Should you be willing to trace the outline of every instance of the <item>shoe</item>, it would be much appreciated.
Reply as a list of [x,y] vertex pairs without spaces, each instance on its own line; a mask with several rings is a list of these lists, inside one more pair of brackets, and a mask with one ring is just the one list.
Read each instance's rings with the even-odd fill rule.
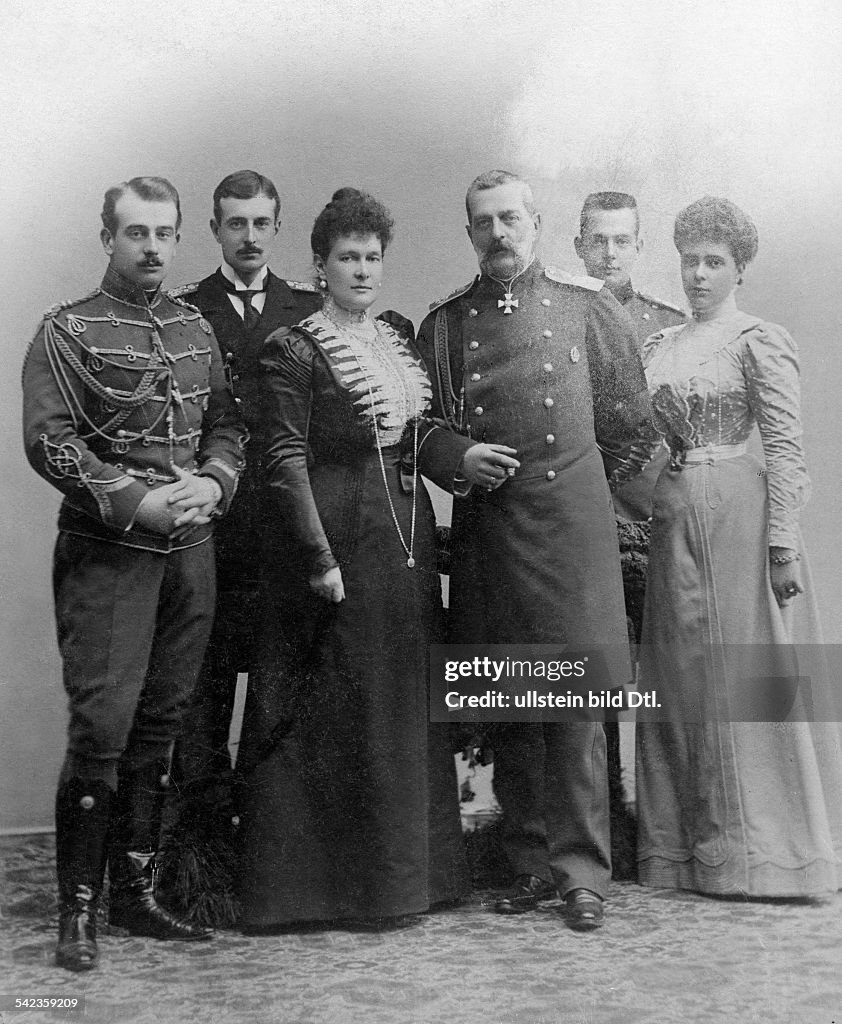
[[596,894],[586,888],[575,888],[568,891],[565,895],[562,911],[568,927],[575,931],[587,932],[595,930],[603,926],[605,919],[602,899]]
[[118,884],[114,885],[113,860],[109,862],[112,869],[112,886],[109,899],[109,924],[126,929],[132,935],[165,940],[188,941],[203,941],[211,938],[214,929],[192,924],[172,914],[157,902],[154,893],[154,854],[130,851],[125,854],[126,864],[125,870],[118,872]]
[[553,884],[533,875],[524,874],[517,876],[513,884],[496,898],[494,905],[495,912],[503,914],[517,914],[535,910],[540,900],[555,898],[556,890]]
[[164,786],[168,765],[151,761],[138,766],[121,764],[109,843],[108,866],[110,882],[109,899],[109,924],[129,930],[129,934],[162,940],[199,941],[210,939],[213,929],[193,924],[169,912],[156,898],[156,852],[159,845]]
[[74,777],[61,787],[56,799],[56,860],[59,889],[59,935],[55,958],[57,966],[76,972],[86,971],[95,967],[98,957],[96,934],[97,907],[103,883],[112,792],[103,780],[86,780]]
[[98,958],[98,949],[96,939],[96,918],[97,898],[93,891],[86,886],[78,885],[71,900],[62,899],[59,915],[59,936],[55,954],[56,965],[75,972],[81,972],[95,968]]

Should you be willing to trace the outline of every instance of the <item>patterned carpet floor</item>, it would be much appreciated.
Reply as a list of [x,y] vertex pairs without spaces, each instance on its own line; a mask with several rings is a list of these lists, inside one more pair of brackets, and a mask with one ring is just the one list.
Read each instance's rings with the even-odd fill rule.
[[[842,1024],[842,897],[814,903],[725,901],[622,883],[612,884],[606,928],[592,935],[576,935],[564,927],[553,905],[512,919],[490,913],[485,892],[459,908],[427,916],[414,928],[385,934],[327,930],[256,938],[223,931],[210,943],[181,945],[107,934],[102,936],[100,968],[80,976],[53,967],[55,916],[52,836],[1,838],[0,1024],[70,1021],[105,1024],[726,1024]],[[85,1012],[10,1011],[15,997],[84,997]]]

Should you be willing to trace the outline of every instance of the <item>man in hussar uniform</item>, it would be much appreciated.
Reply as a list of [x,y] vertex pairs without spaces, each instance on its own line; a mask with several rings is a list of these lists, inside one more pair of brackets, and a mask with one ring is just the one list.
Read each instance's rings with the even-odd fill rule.
[[217,605],[214,624],[198,683],[185,718],[184,733],[177,746],[177,761],[188,782],[214,800],[225,799],[230,763],[228,743],[238,673],[250,670],[258,625],[257,584],[266,543],[274,532],[263,493],[262,454],[265,442],[259,400],[261,371],[258,357],[264,341],[276,328],[297,324],[322,305],[314,284],[280,279],[268,267],[280,225],[280,197],[272,180],[254,171],[244,170],[227,175],[213,192],[213,216],[209,225],[223,255],[220,267],[205,279],[172,292],[198,307],[214,328],[231,386],[250,435],[245,468],[231,509],[216,530]]
[[[601,281],[572,277],[543,265],[534,257],[540,222],[528,183],[507,171],[491,171],[476,178],[467,191],[468,232],[482,271],[473,283],[433,308],[420,329],[419,344],[433,379],[437,414],[447,425],[426,435],[418,453],[421,471],[439,485],[463,494],[453,502],[450,638],[455,643],[570,643],[577,646],[613,645],[611,686],[631,680],[614,520],[597,437],[612,445],[622,444],[648,415],[648,399],[633,326]],[[568,926],[587,931],[603,924],[602,900],[611,874],[605,740],[601,723],[579,721],[568,723],[507,723],[494,726],[495,790],[503,808],[503,843],[516,875],[514,885],[500,896],[495,909],[506,914],[534,909],[540,898],[560,894]]]
[[176,250],[181,219],[178,193],[166,179],[140,176],[107,191],[103,208],[101,241],[110,263],[100,287],[84,299],[62,303],[49,309],[28,351],[23,372],[25,448],[34,469],[63,493],[53,577],[58,636],[70,713],[67,750],[56,797],[56,850],[60,900],[58,964],[74,971],[90,969],[97,959],[95,923],[107,856],[110,880],[109,920],[133,934],[161,939],[202,940],[209,932],[174,916],[156,902],[152,884],[162,801],[182,707],[198,675],[213,617],[214,591],[212,520],[226,510],[234,494],[246,435],[227,385],[213,330],[195,307],[168,298],[160,289]]
[[[643,246],[637,202],[631,194],[613,191],[593,192],[585,198],[580,215],[580,234],[574,241],[575,252],[583,262],[588,275],[600,279],[629,314],[636,330],[640,346],[651,335],[668,327],[686,322],[687,314],[677,307],[636,290],[631,282],[631,274],[643,250]],[[665,452],[652,461],[640,475],[613,493],[614,505],[618,515],[631,522],[646,521],[652,514],[652,489],[667,457]],[[609,473],[619,465],[618,460],[607,457],[606,468]]]

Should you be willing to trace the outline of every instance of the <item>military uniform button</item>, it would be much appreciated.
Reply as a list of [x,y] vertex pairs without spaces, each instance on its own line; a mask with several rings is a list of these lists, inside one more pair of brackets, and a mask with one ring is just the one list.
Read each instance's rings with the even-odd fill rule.
[[477,406],[474,411],[476,415],[481,416],[484,412],[484,408],[481,406]]
[[648,313],[643,313],[642,317],[643,319],[648,321],[650,318],[650,314]]
[[551,445],[555,443],[555,435],[551,433],[546,435],[546,444]]
[[94,807],[95,803],[95,799],[89,795],[84,795],[80,801],[80,805],[84,810],[89,811]]
[[543,333],[543,337],[547,339],[552,338],[553,334],[552,330],[548,329],[546,329],[541,333]]
[[546,478],[551,481],[555,479],[556,475],[555,471],[551,469],[552,470],[548,470],[546,474]]
[[476,382],[480,380],[482,376],[478,373],[472,373],[470,378],[472,382]]
[[544,406],[549,409],[553,407],[555,401],[550,397],[546,397],[543,401]]
[[467,314],[471,317],[475,317],[478,315],[478,311],[474,308],[470,308]]
[[553,370],[553,364],[548,362],[543,365],[543,369],[545,373],[551,373]]
[[478,349],[479,347],[479,342],[474,340],[469,343],[469,349],[474,350]]
[[128,434],[127,433],[125,429],[119,429],[117,432],[117,436],[120,437],[124,437]]
[[541,300],[542,307],[543,306],[548,308],[551,304],[550,300],[546,298],[545,298]]

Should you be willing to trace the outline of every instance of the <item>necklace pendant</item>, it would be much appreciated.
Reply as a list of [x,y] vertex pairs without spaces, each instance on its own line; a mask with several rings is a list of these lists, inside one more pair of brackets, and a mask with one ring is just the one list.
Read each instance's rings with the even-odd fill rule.
[[406,563],[409,568],[414,568],[416,563],[415,562],[415,558],[410,555]]
[[504,298],[497,302],[498,309],[502,308],[504,314],[511,314],[513,308],[519,308],[519,300],[514,298],[511,289],[504,294]]

